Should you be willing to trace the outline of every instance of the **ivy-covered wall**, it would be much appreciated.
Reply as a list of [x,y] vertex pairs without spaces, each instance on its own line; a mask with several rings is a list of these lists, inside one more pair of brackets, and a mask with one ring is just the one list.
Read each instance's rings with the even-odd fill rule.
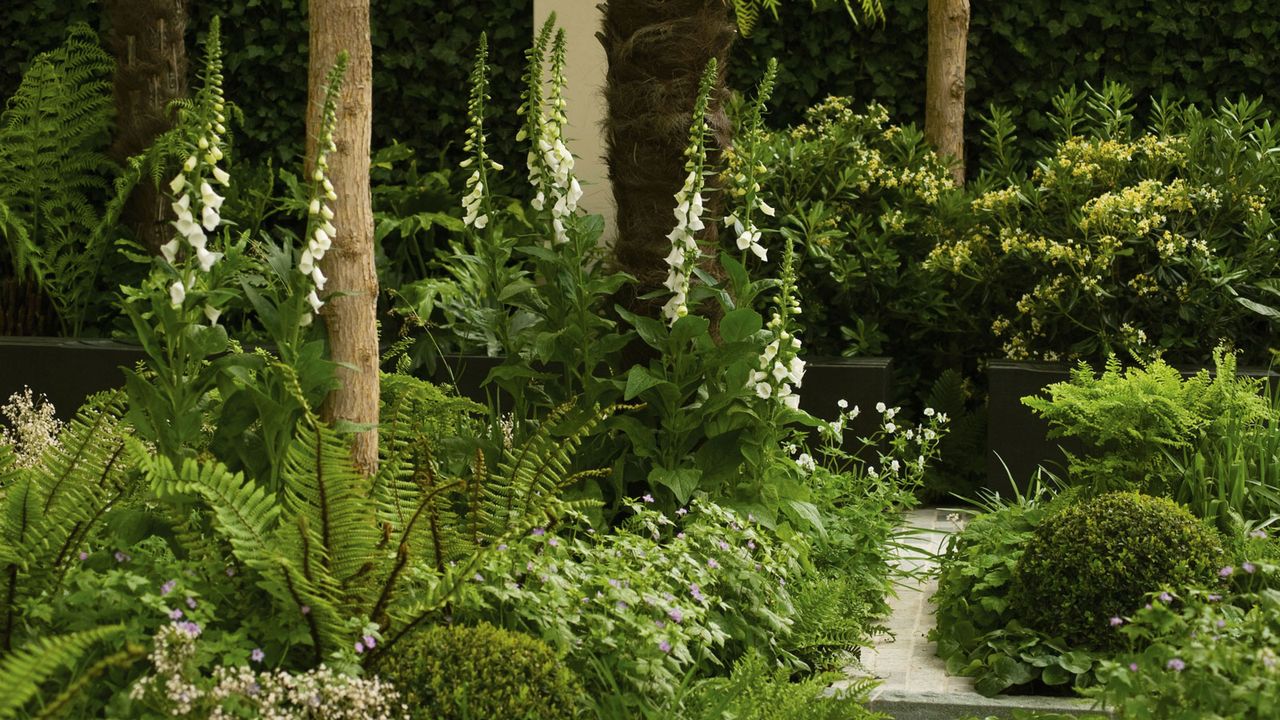
[[[488,30],[493,68],[491,130],[499,162],[515,161],[512,142],[516,131],[523,53],[532,35],[532,0],[477,2],[473,0],[371,0],[374,67],[375,148],[397,140],[411,144],[430,159],[452,144],[451,157],[459,159],[466,120],[467,80],[479,32]],[[301,152],[307,82],[307,46],[306,0],[198,0],[193,2],[188,47],[194,49],[213,14],[223,18],[227,96],[245,111],[245,125],[236,132],[242,154],[286,160]],[[98,0],[4,0],[0,2],[0,99],[11,96],[30,57],[59,43],[67,25],[80,20],[100,29],[104,20]]]
[[[1244,94],[1265,98],[1272,108],[1280,106],[1280,3],[1275,0],[973,0],[968,63],[969,145],[980,138],[977,119],[991,103],[1013,110],[1025,143],[1044,133],[1053,95],[1064,84],[1098,83],[1104,77],[1127,83],[1141,100],[1167,92],[1201,104]],[[785,2],[780,22],[762,21],[754,36],[736,44],[732,76],[734,87],[751,87],[772,55],[783,64],[772,106],[772,124],[799,122],[805,107],[829,95],[849,95],[860,101],[879,100],[900,121],[923,122],[926,58],[926,0],[885,1],[886,22],[855,28],[840,7],[813,12],[808,2]]]

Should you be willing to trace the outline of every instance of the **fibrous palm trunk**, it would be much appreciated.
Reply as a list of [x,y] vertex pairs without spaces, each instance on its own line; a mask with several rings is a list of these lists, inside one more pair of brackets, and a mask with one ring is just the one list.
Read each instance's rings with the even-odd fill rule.
[[[104,9],[107,27],[106,42],[116,60],[114,91],[116,103],[116,134],[111,153],[113,159],[121,163],[149,147],[156,138],[172,126],[167,108],[171,102],[187,94],[187,57],[184,38],[188,19],[187,0],[105,0]],[[172,234],[168,224],[168,206],[154,182],[142,181],[134,188],[121,216],[122,222],[133,230],[138,241],[156,253]]]
[[[374,231],[370,189],[370,161],[372,118],[372,60],[369,0],[311,0],[309,7],[310,43],[307,137],[308,173],[313,169],[327,77],[341,51],[349,53],[348,69],[342,85],[333,139],[336,149],[328,155],[329,175],[336,192],[334,225],[338,232],[322,264],[332,294],[323,311],[333,360],[344,365],[337,373],[342,386],[329,395],[322,412],[328,422],[345,421],[376,428],[379,410],[379,353],[376,316],[378,286],[374,261]],[[378,456],[378,435],[375,428],[356,433],[352,453],[357,468],[368,475],[376,471]]]
[[[669,233],[674,226],[674,197],[685,177],[683,151],[686,147],[701,76],[709,59],[716,58],[720,72],[707,114],[712,136],[708,144],[711,149],[728,147],[732,128],[722,106],[727,96],[724,79],[727,55],[736,33],[725,0],[608,0],[599,6],[604,16],[602,32],[597,33],[608,58],[605,92],[608,108],[605,123],[608,169],[617,208],[617,236],[614,255],[618,267],[636,277],[641,294],[661,287],[668,270],[664,260],[670,251]],[[716,222],[708,221],[703,241],[710,249],[716,241]],[[719,219],[719,205],[713,192],[708,202],[708,217]],[[714,186],[714,178],[708,178],[708,186]]]

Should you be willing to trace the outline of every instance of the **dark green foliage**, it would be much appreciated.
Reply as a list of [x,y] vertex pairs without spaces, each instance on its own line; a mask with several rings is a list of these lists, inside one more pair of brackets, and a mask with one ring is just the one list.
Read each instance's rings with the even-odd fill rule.
[[406,637],[391,655],[386,655],[376,669],[380,677],[390,681],[399,689],[415,720],[470,720],[482,718],[502,718],[508,720],[557,720],[576,717],[582,689],[581,681],[557,658],[551,646],[530,636],[497,628],[486,623],[476,626],[434,626],[417,631]]
[[[1131,85],[1140,104],[1167,91],[1201,104],[1241,95],[1262,96],[1275,91],[1278,69],[1269,59],[1280,40],[1280,4],[1253,0],[1023,0],[1019,2],[972,2],[967,71],[967,100],[971,118],[992,104],[1013,109],[1015,123],[1025,130],[1017,145],[1023,153],[1048,134],[1050,100],[1061,84],[1099,83],[1105,76]],[[906,0],[885,4],[885,22],[854,26],[839,3],[826,3],[828,10],[815,12],[804,2],[783,2],[779,22],[762,22],[751,37],[738,41],[731,67],[732,85],[744,89],[759,77],[769,57],[784,58],[772,121],[780,125],[798,122],[803,109],[829,95],[850,95],[860,103],[874,99],[888,106],[895,118],[922,123],[926,64],[927,0]],[[971,161],[978,150],[980,127],[972,121],[967,124]]]
[[1224,558],[1220,536],[1172,501],[1129,492],[1109,493],[1068,507],[1043,521],[1031,537],[1013,575],[1011,594],[1016,614],[1030,626],[1079,647],[1102,650],[1121,649],[1126,642],[1111,624],[1111,618],[1129,616],[1140,608],[1146,594],[1166,587],[1211,583]]
[[7,241],[0,249],[0,274],[34,279],[51,301],[67,332],[77,331],[97,290],[97,273],[113,238],[106,237],[121,209],[122,198],[100,211],[96,204],[107,195],[116,169],[106,156],[114,108],[110,80],[115,65],[99,45],[97,37],[86,25],[72,26],[63,45],[36,57],[0,116],[0,233]]
[[[375,148],[390,145],[393,140],[402,141],[431,156],[453,143],[454,160],[461,160],[460,143],[466,123],[468,60],[480,31],[488,30],[494,48],[494,128],[493,137],[503,143],[513,138],[521,120],[513,112],[518,108],[523,51],[533,33],[531,0],[477,3],[466,0],[371,0],[374,65]],[[290,160],[301,154],[306,90],[308,39],[305,0],[219,0],[190,4],[188,48],[193,50],[213,16],[221,16],[226,24],[226,94],[244,101],[245,127],[237,129],[240,152],[244,158]],[[18,74],[37,52],[54,45],[67,25],[75,21],[97,22],[101,11],[94,0],[26,0],[0,5],[0,96],[8,96],[16,86]],[[519,161],[513,143],[490,148],[497,161],[510,165]]]

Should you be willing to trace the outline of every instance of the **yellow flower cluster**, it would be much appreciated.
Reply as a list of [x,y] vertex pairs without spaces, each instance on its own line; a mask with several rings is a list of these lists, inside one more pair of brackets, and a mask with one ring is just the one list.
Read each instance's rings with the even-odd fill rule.
[[971,202],[971,208],[976,211],[992,213],[1001,211],[1016,205],[1022,197],[1020,191],[1017,187],[1011,186],[1003,189],[990,191],[979,196]]
[[1078,225],[1084,233],[1109,231],[1121,235],[1144,236],[1166,224],[1168,212],[1189,212],[1194,210],[1190,189],[1185,180],[1178,178],[1167,184],[1155,179],[1149,179],[1113,192],[1107,192],[1086,202],[1082,208],[1083,215]]

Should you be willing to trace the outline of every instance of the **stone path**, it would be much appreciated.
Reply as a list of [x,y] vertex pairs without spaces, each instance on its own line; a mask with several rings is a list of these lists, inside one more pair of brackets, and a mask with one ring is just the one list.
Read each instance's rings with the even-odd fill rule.
[[[851,669],[851,675],[878,678],[882,683],[871,694],[870,708],[889,714],[897,720],[954,720],[972,715],[981,718],[988,716],[1010,717],[1014,709],[1077,714],[1089,711],[1089,702],[1066,698],[1023,696],[987,698],[974,691],[970,678],[947,675],[944,661],[936,655],[936,643],[929,641],[926,636],[934,624],[933,605],[928,601],[937,589],[937,578],[931,575],[923,580],[906,579],[889,602],[891,613],[885,624],[894,635],[880,637],[871,648],[864,650],[861,667]],[[944,550],[947,536],[959,529],[957,523],[948,519],[948,510],[925,508],[907,513],[903,525],[911,531],[903,540],[906,547],[898,549],[896,564],[905,570],[926,572],[936,566],[935,556]]]

